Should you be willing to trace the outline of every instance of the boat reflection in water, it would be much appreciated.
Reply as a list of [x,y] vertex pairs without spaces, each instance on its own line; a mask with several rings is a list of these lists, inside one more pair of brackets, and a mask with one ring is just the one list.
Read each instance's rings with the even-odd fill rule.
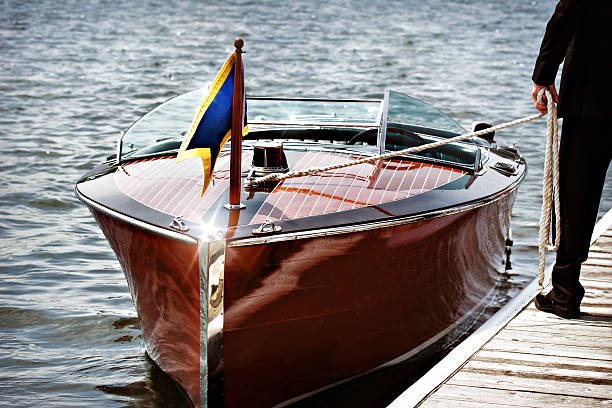
[[[165,102],[136,122],[119,141],[118,154],[83,177],[76,185],[77,196],[88,206],[116,254],[125,273],[139,317],[147,351],[151,358],[183,388],[193,405],[270,406],[292,402],[352,378],[414,358],[462,324],[467,326],[490,297],[504,267],[511,210],[517,188],[527,168],[517,151],[483,139],[455,143],[417,153],[294,178],[241,191],[242,211],[228,211],[224,207],[228,200],[230,149],[221,150],[209,187],[202,198],[202,167],[198,159],[176,162],[177,152],[204,90],[196,90]],[[242,183],[248,186],[246,178],[271,172],[319,167],[436,141],[466,132],[461,126],[431,106],[400,93],[387,91],[383,100],[339,100],[248,98],[249,132],[242,144]]]

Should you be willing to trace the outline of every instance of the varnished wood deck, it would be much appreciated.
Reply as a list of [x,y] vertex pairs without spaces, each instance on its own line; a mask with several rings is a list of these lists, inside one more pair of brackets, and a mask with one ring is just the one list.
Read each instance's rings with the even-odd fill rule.
[[[582,315],[580,319],[566,320],[536,310],[532,302],[506,324],[500,327],[488,329],[491,335],[475,353],[459,351],[455,358],[465,355],[464,364],[460,363],[444,377],[443,366],[456,363],[443,360],[437,367],[438,375],[415,384],[394,401],[393,407],[529,407],[612,407],[612,224],[612,210],[598,224],[598,237],[590,248],[589,259],[582,267],[581,282],[587,291],[581,307]],[[484,337],[487,329],[478,333]],[[437,386],[434,377],[439,379]],[[534,299],[530,292],[529,299]]]
[[[326,214],[385,203],[406,198],[426,192],[451,182],[466,174],[464,170],[408,160],[389,159],[374,163],[365,163],[345,169],[330,170],[319,174],[288,179],[280,182],[267,198],[249,224],[257,224],[269,219],[276,221]],[[206,212],[221,195],[228,189],[230,156],[227,151],[222,151],[218,157],[212,179],[203,198],[201,195],[203,178],[201,162],[189,160],[177,163],[174,155],[138,160],[121,165],[113,175],[114,183],[126,196],[158,211],[199,223]],[[354,160],[364,157],[346,152],[322,151],[312,151],[305,153],[291,170],[300,170]],[[242,170],[246,171],[251,166],[252,150],[245,150],[242,159]]]

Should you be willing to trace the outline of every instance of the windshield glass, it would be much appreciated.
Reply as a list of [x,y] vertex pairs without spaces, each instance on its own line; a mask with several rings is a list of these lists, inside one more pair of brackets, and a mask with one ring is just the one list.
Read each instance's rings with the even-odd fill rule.
[[389,104],[388,109],[387,122],[400,124],[413,125],[425,133],[427,129],[446,131],[431,133],[440,136],[445,136],[444,133],[449,132],[455,134],[448,134],[447,137],[455,136],[459,134],[465,133],[465,130],[455,121],[434,107],[419,100],[398,92],[393,91],[389,91]]
[[[247,98],[247,122],[252,126],[271,124],[285,124],[333,126],[377,126],[379,122],[381,102],[376,100],[330,100],[308,99]],[[141,157],[157,152],[176,150],[184,138],[204,95],[205,89],[199,89],[176,97],[160,105],[145,115],[128,129],[120,141],[121,159],[129,157]]]
[[257,98],[249,98],[248,103],[248,121],[253,124],[262,123],[313,124],[313,125],[322,124],[327,125],[336,123],[340,125],[351,125],[376,126],[378,122],[380,106],[380,101],[352,100],[287,99]]
[[120,143],[121,155],[122,158],[134,155],[146,155],[150,147],[166,142],[180,140],[185,137],[185,133],[193,119],[201,101],[202,93],[197,91],[193,91],[174,98],[158,106],[144,116],[130,127],[123,136]]
[[[386,115],[385,150],[395,151],[427,144],[438,141],[442,138],[451,138],[467,132],[458,123],[434,107],[412,97],[393,91],[388,91],[388,103]],[[475,146],[469,146],[474,141],[468,140],[464,142],[443,145],[433,149],[424,150],[412,153],[413,155],[425,157],[445,162],[460,164],[466,166],[472,166],[476,157]]]

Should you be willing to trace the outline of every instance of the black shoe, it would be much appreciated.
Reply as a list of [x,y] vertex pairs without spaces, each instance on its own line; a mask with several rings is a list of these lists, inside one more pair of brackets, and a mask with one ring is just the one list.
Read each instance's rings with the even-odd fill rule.
[[551,295],[551,291],[546,295],[540,294],[536,295],[535,300],[535,306],[538,310],[549,313],[552,313],[560,317],[567,319],[576,319],[580,317],[580,304],[568,304],[556,302]]

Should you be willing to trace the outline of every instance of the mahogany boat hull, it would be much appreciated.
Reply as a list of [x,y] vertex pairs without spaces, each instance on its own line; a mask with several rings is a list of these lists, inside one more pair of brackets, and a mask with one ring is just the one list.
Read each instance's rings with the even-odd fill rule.
[[[209,402],[217,398],[227,406],[273,406],[308,394],[333,384],[413,356],[444,335],[484,302],[495,285],[505,259],[505,244],[515,190],[485,205],[448,215],[397,225],[344,233],[328,232],[320,236],[259,244],[227,243],[225,249],[223,323],[223,354],[222,395],[207,396]],[[194,406],[200,406],[201,311],[198,247],[147,231],[89,207],[118,257],[126,276],[141,324],[144,341],[150,357],[183,388]]]
[[90,207],[92,213],[115,253],[123,269],[139,319],[146,350],[153,361],[179,384],[195,407],[200,405],[200,305],[199,282],[199,262],[197,245],[189,244],[155,234],[137,227],[132,224],[110,216]]
[[503,269],[510,208],[513,196],[509,195],[488,205],[460,213],[403,225],[373,230],[260,245],[227,247],[225,258],[224,371],[226,406],[241,406],[248,402],[255,406],[272,406],[332,384],[367,372],[391,362],[396,363],[414,355],[446,333],[487,299],[487,295],[496,285],[499,270]]

